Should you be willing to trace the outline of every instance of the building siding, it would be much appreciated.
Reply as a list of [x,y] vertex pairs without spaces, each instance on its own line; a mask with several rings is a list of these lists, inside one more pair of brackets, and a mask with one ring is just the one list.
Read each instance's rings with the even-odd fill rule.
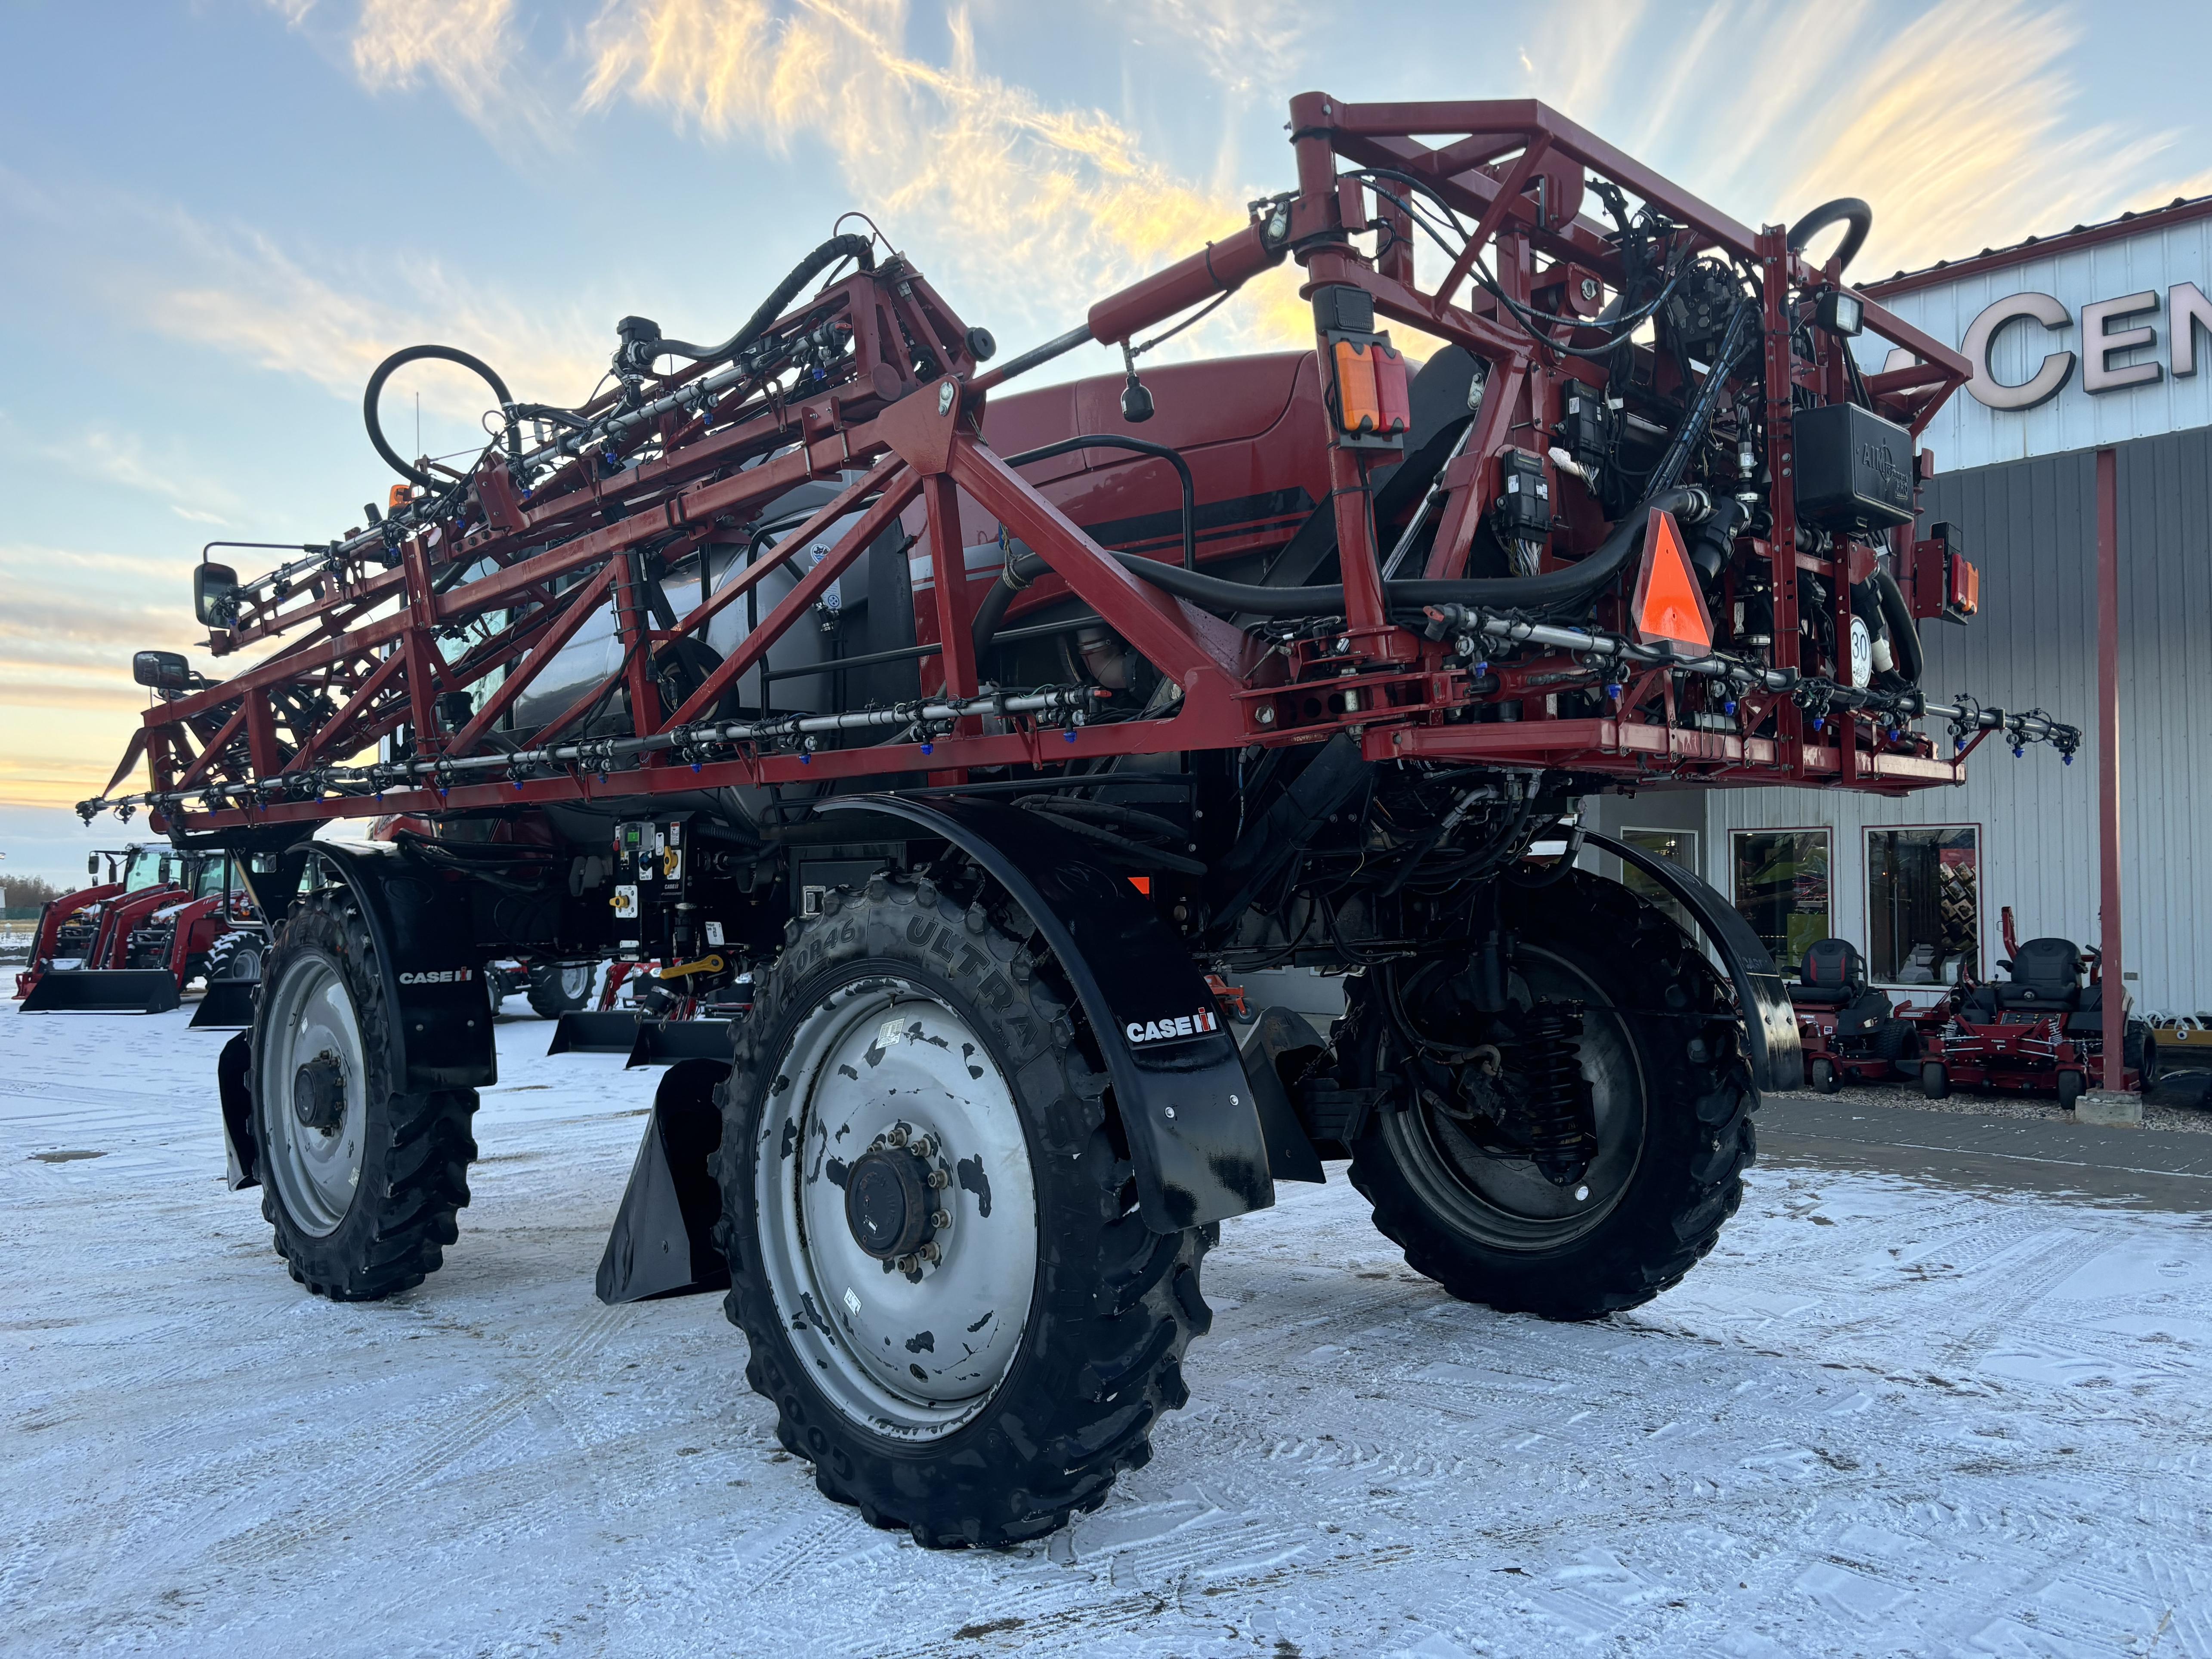
[[[2118,447],[2124,949],[2138,1010],[2212,1008],[2212,760],[2197,679],[2212,653],[2212,431],[2200,429],[2136,441]],[[1866,829],[1966,823],[1980,826],[1981,955],[1985,966],[2002,954],[1998,908],[2011,905],[2022,938],[2057,934],[2091,945],[2099,935],[2094,733],[2069,768],[2042,745],[2017,760],[1993,738],[1975,753],[1965,785],[1893,799],[1832,791],[1767,789],[1713,792],[1706,799],[1706,874],[1731,892],[1730,831],[1741,829],[1829,826],[1833,929],[1863,949],[1868,944]],[[2037,707],[2087,730],[2094,726],[2097,684],[2094,452],[2076,452],[1938,476],[1923,495],[1923,521],[1958,524],[1983,574],[1983,612],[1966,628],[1924,623],[1927,690],[1940,697],[1964,690],[2006,709]]]

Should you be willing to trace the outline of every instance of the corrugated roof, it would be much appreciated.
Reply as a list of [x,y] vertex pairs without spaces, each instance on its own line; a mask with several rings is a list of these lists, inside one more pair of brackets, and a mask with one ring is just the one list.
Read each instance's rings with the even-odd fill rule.
[[2043,257],[2212,215],[2212,193],[2195,198],[2179,197],[2163,207],[2125,211],[2107,221],[2076,225],[2066,231],[2027,237],[2019,242],[1928,266],[1859,284],[1866,292],[1880,296],[1924,288],[1990,269],[2018,263],[2027,257]]

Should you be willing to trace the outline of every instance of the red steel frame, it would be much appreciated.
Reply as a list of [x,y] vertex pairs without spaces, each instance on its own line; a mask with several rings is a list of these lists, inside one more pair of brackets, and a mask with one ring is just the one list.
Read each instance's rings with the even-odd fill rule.
[[[401,541],[391,568],[362,536],[300,588],[252,603],[210,642],[219,654],[304,629],[274,654],[224,682],[153,706],[110,790],[145,756],[158,804],[155,827],[207,831],[379,812],[431,811],[921,771],[957,781],[971,769],[1035,765],[1115,754],[1313,741],[1350,729],[1370,757],[1473,761],[1740,785],[1805,783],[1898,793],[1958,781],[1962,763],[1914,732],[1889,738],[1870,716],[1833,712],[1820,734],[1785,695],[1747,691],[1735,736],[1678,723],[1664,670],[1634,677],[1619,712],[1663,693],[1664,720],[1543,718],[1540,696],[1518,724],[1467,722],[1468,676],[1436,645],[1387,618],[1364,482],[1376,453],[1339,444],[1330,452],[1346,623],[1334,647],[1268,656],[1235,629],[1135,578],[981,441],[981,411],[995,376],[977,371],[961,323],[911,268],[897,261],[849,276],[793,313],[836,316],[850,347],[823,390],[766,398],[749,417],[720,429],[683,409],[657,419],[660,455],[611,477],[579,459],[526,495],[494,455],[474,475],[483,521],[428,526]],[[1296,252],[1309,283],[1364,288],[1382,315],[1461,345],[1492,366],[1475,433],[1443,481],[1450,489],[1426,575],[1461,576],[1506,447],[1546,453],[1565,390],[1601,372],[1537,343],[1479,288],[1457,295],[1479,253],[1525,304],[1547,259],[1619,285],[1625,275],[1599,224],[1577,215],[1587,167],[1689,228],[1680,236],[1755,264],[1763,275],[1773,530],[1756,549],[1773,573],[1775,667],[1799,669],[1799,578],[1825,574],[1847,628],[1849,575],[1834,561],[1796,551],[1790,409],[1792,384],[1846,396],[1840,349],[1811,363],[1791,355],[1790,288],[1838,280],[1788,250],[1782,228],[1741,226],[1534,101],[1352,105],[1309,93],[1291,104],[1298,191],[1261,209],[1247,228],[1093,307],[1089,331],[1101,343],[1123,342]],[[368,792],[331,793],[313,774],[408,727],[417,758],[468,757],[598,605],[617,605],[632,730],[639,738],[691,726],[900,515],[919,509],[935,580],[918,622],[948,698],[977,694],[969,633],[980,593],[963,568],[962,501],[1000,536],[1019,540],[1183,693],[1172,717],[1097,726],[966,720],[936,738],[809,754],[771,743],[683,744],[631,757],[623,769],[458,775]],[[800,529],[668,629],[654,629],[638,594],[635,558],[730,539],[750,516],[796,484],[860,475]],[[861,517],[678,709],[659,707],[647,653],[704,625],[837,520],[863,506]],[[1414,174],[1479,226],[1468,251],[1432,289],[1419,285],[1401,216],[1337,170],[1340,160]],[[1921,360],[1867,381],[1879,410],[1917,433],[1970,371],[1963,358],[1867,300],[1866,326]],[[1358,712],[1303,720],[1285,675],[1343,688],[1347,668],[1362,692]],[[437,697],[505,675],[460,731],[441,734]],[[1378,260],[1361,255],[1349,238],[1397,220],[1401,234]],[[1574,658],[1504,664],[1504,696]],[[926,343],[945,370],[933,383],[917,379],[900,338]],[[599,688],[535,738],[543,743],[602,702]],[[695,368],[648,386],[648,396],[694,387]],[[449,656],[439,641],[473,625],[483,635]],[[1772,712],[1774,736],[1747,736]]]

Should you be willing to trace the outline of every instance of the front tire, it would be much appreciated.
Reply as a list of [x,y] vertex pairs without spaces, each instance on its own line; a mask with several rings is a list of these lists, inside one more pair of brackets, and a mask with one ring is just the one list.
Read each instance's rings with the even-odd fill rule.
[[[1580,872],[1538,890],[1505,890],[1504,922],[1518,940],[1512,963],[1515,996],[1534,1002],[1582,1004],[1584,1024],[1573,1062],[1589,1087],[1591,1133],[1587,1165],[1578,1176],[1486,1151],[1433,1085],[1381,1111],[1352,1147],[1352,1182],[1371,1201],[1376,1227],[1403,1249],[1407,1264],[1463,1299],[1563,1320],[1594,1317],[1640,1304],[1678,1282],[1710,1249],[1741,1200],[1741,1172],[1753,1159],[1756,1096],[1721,982],[1674,922],[1619,885]],[[1462,1030],[1453,1042],[1484,1043],[1488,1034]],[[1381,1041],[1406,1046],[1392,1018]],[[1373,994],[1362,1006],[1364,1018],[1382,1018]],[[1390,1064],[1419,1070],[1395,1048]]]
[[1213,1228],[1153,1235],[1137,1214],[1130,1167],[1110,1136],[1102,1076],[1086,1054],[1069,1007],[1021,943],[976,904],[962,908],[929,880],[878,875],[863,893],[832,892],[818,917],[796,922],[736,1036],[716,1170],[725,1202],[720,1232],[732,1273],[726,1309],[750,1340],[749,1382],[776,1406],[781,1444],[813,1463],[821,1492],[927,1547],[1002,1546],[1046,1534],[1103,1502],[1119,1472],[1148,1462],[1152,1424],[1187,1401],[1179,1361],[1190,1339],[1211,1325],[1198,1275]]
[[1816,1057],[1811,1063],[1809,1069],[1810,1082],[1814,1090],[1820,1094],[1832,1095],[1838,1091],[1840,1085],[1837,1067],[1832,1060],[1825,1057]]
[[457,1240],[457,1210],[469,1203],[466,1169],[477,1152],[469,1127],[478,1100],[472,1089],[404,1094],[396,1088],[392,1021],[370,934],[349,896],[324,892],[301,902],[269,951],[252,1035],[252,1122],[264,1191],[263,1210],[294,1278],[315,1294],[342,1301],[377,1299],[419,1284],[442,1264],[442,1249]]
[[1923,1063],[1920,1074],[1921,1085],[1924,1097],[1933,1102],[1946,1099],[1950,1092],[1950,1082],[1947,1067],[1942,1061],[1931,1061]]
[[597,972],[596,963],[533,963],[528,970],[527,1000],[533,1012],[542,1018],[557,1018],[562,1014],[584,1009],[590,1000]]

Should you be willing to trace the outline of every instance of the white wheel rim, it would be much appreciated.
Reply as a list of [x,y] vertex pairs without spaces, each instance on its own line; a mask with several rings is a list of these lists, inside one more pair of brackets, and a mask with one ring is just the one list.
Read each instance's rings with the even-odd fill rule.
[[[336,964],[319,953],[295,958],[276,989],[266,1025],[266,1053],[257,1057],[257,1093],[263,1103],[262,1122],[270,1142],[265,1152],[268,1172],[293,1224],[312,1237],[325,1237],[337,1230],[349,1209],[361,1179],[366,1121],[364,1046],[351,1000]],[[317,1128],[302,1121],[295,1107],[295,1082],[301,1068],[326,1057],[335,1060],[344,1086],[343,1116],[333,1129]]]
[[[756,1183],[760,1257],[782,1324],[812,1380],[847,1418],[883,1436],[921,1441],[950,1434],[980,1413],[1004,1381],[1020,1346],[1034,1295],[1039,1239],[1036,1187],[1027,1139],[1006,1078],[965,1021],[932,991],[908,981],[872,975],[830,993],[803,1020],[771,1072],[757,1143]],[[919,1166],[942,1171],[948,1183],[933,1193],[950,1223],[932,1236],[940,1258],[905,1269],[866,1254],[847,1220],[843,1181],[855,1159],[885,1143],[896,1132],[935,1142]]]
[[561,968],[559,975],[559,991],[564,1000],[580,1000],[587,994],[591,988],[594,969],[591,964],[567,964]]

